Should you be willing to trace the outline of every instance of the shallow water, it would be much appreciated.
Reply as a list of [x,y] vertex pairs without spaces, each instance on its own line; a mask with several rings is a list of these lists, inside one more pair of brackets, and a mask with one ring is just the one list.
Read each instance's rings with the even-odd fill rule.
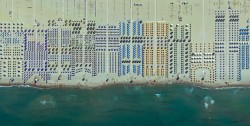
[[168,125],[177,126],[198,126],[202,125],[207,126],[215,125],[224,126],[235,126],[250,125],[250,88],[230,89],[219,90],[213,89],[202,89],[197,87],[181,85],[174,85],[170,86],[158,86],[154,87],[146,86],[125,86],[107,87],[93,90],[81,89],[47,89],[23,88],[0,88],[0,126],[30,126],[59,125],[63,126],[84,125],[84,126],[91,125],[96,126],[103,125],[114,126],[112,125],[127,126],[137,125],[150,126],[164,126]]

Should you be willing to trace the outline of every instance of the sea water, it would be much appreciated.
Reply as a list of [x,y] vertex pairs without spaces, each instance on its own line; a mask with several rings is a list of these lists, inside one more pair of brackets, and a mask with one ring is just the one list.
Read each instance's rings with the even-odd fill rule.
[[0,88],[0,126],[57,126],[72,126],[76,125],[89,126],[150,126],[210,126],[214,125],[223,126],[235,126],[250,125],[250,88],[245,88],[225,89],[221,90],[215,89],[202,89],[198,87],[181,85],[161,86],[130,86],[118,86],[95,89],[38,89],[30,87],[4,87]]

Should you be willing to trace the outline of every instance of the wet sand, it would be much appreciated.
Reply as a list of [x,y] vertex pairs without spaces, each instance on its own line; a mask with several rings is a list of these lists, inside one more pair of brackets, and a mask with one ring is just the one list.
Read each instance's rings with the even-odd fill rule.
[[21,83],[7,84],[0,84],[0,86],[7,87],[32,87],[44,89],[59,88],[65,88],[84,89],[93,89],[104,88],[114,86],[119,86],[123,85],[130,86],[139,86],[137,85],[144,86],[160,86],[177,85],[175,84],[183,85],[187,85],[196,86],[205,89],[215,89],[234,88],[239,88],[250,87],[250,83],[245,82],[245,83],[242,82],[238,84],[224,84],[212,83],[214,84],[206,83],[200,83],[185,81],[179,80],[181,81],[158,81],[160,82],[154,81],[141,81],[123,82],[118,82],[112,83],[106,82],[101,84],[97,83],[83,84],[59,84],[61,83],[55,84],[42,84],[36,83],[38,84],[33,83],[19,84]]

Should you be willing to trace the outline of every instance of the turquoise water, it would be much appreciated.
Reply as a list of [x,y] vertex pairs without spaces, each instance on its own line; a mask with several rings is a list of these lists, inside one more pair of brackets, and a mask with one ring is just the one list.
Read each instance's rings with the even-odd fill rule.
[[170,86],[158,86],[154,87],[146,86],[123,86],[109,87],[91,90],[83,89],[46,89],[24,88],[0,88],[0,126],[45,126],[54,125],[67,126],[82,125],[87,126],[89,125],[98,126],[165,126],[169,125],[174,126],[198,126],[202,125],[207,126],[215,125],[222,126],[235,126],[250,125],[250,90],[249,88],[217,90],[213,89],[202,89],[197,87],[180,85],[174,85]]

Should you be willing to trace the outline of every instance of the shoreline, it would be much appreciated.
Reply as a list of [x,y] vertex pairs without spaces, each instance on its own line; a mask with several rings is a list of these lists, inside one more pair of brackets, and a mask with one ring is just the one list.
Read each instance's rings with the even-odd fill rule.
[[131,83],[125,82],[112,83],[96,84],[90,85],[92,84],[77,84],[73,85],[59,84],[0,84],[0,88],[3,87],[28,87],[42,89],[91,89],[89,90],[96,89],[105,88],[109,87],[122,86],[166,86],[177,85],[181,85],[192,86],[204,89],[222,89],[241,88],[245,88],[249,87],[250,89],[250,84],[246,83],[236,84],[205,84],[192,82],[184,81],[167,81],[165,82],[160,82],[162,83],[154,82],[135,82]]

